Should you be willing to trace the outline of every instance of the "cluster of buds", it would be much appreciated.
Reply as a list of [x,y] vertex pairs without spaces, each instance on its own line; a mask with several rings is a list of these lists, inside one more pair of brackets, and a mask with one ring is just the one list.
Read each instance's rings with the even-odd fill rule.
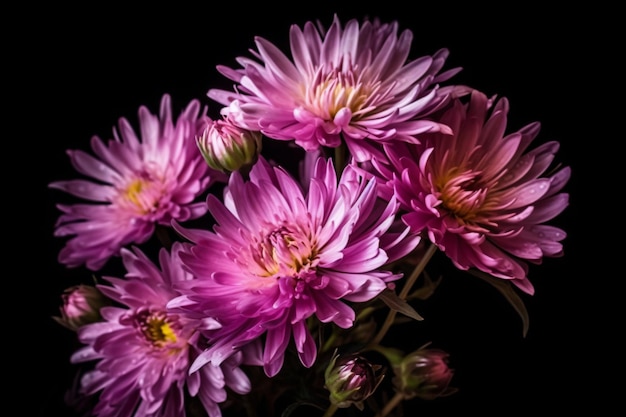
[[351,354],[340,356],[336,351],[325,371],[325,387],[330,393],[329,398],[331,403],[338,408],[347,408],[354,404],[360,410],[364,409],[363,401],[373,394],[381,382],[384,376],[384,371],[381,365],[373,364],[365,358],[357,354]]
[[62,300],[62,304],[60,307],[60,317],[56,316],[52,318],[60,324],[69,329],[74,331],[86,324],[95,322],[101,320],[100,309],[110,303],[99,290],[94,286],[81,284],[65,289],[61,296]]

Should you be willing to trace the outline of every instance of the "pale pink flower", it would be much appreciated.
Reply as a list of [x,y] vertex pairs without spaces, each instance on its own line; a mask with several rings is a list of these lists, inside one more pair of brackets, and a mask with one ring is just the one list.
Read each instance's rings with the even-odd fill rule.
[[170,95],[163,95],[158,116],[153,114],[143,105],[138,111],[140,138],[135,132],[126,118],[120,118],[118,129],[113,128],[113,138],[106,143],[96,136],[92,138],[91,144],[95,157],[81,150],[68,150],[72,164],[80,174],[92,178],[51,182],[49,186],[85,200],[84,203],[56,205],[62,213],[56,224],[55,236],[62,237],[70,236],[59,255],[59,262],[69,267],[84,265],[91,270],[98,270],[113,256],[118,256],[121,248],[133,243],[137,244],[146,242],[152,235],[157,224],[169,226],[172,220],[185,221],[199,217],[206,212],[206,204],[198,199],[216,179],[225,180],[219,172],[211,171],[204,161],[196,145],[195,139],[206,125],[206,109],[201,112],[199,100],[192,100],[177,119],[173,120]]
[[227,387],[243,395],[251,390],[249,379],[238,366],[245,360],[243,352],[235,352],[221,367],[211,364],[190,375],[188,368],[202,348],[199,331],[219,327],[219,323],[208,318],[197,320],[168,312],[165,305],[177,294],[171,284],[192,279],[191,275],[182,269],[178,255],[184,244],[175,241],[170,255],[164,247],[159,253],[160,268],[153,264],[146,255],[137,248],[132,251],[123,247],[121,254],[127,272],[124,278],[104,277],[110,285],[98,285],[99,290],[120,305],[101,308],[103,321],[85,325],[78,330],[79,340],[86,345],[71,356],[71,363],[96,361],[94,368],[82,375],[80,391],[84,396],[99,395],[93,414],[100,417],[185,417],[185,394],[198,397],[210,417],[221,417],[219,405],[227,399]]
[[446,49],[438,50],[433,56],[424,56],[414,60],[408,59],[413,37],[411,30],[399,32],[398,22],[381,23],[379,19],[365,20],[360,24],[356,19],[350,20],[343,26],[336,14],[328,31],[319,23],[307,22],[302,29],[296,25],[291,25],[290,36],[291,58],[284,54],[278,47],[261,37],[255,37],[256,48],[253,58],[238,57],[239,69],[218,65],[218,70],[225,76],[237,83],[235,91],[209,89],[208,96],[225,106],[222,113],[230,115],[236,123],[250,130],[260,130],[270,139],[293,141],[309,152],[322,147],[334,148],[345,142],[350,153],[360,162],[374,158],[384,158],[379,145],[392,140],[417,142],[416,135],[431,131],[449,131],[448,127],[427,118],[431,113],[442,106],[452,93],[463,94],[470,90],[461,86],[439,87],[440,83],[453,77],[461,68],[441,72],[449,53]]
[[571,170],[567,167],[549,170],[559,147],[559,142],[549,141],[529,151],[529,146],[539,133],[540,123],[532,123],[513,133],[505,134],[510,103],[505,97],[494,103],[483,94],[475,91],[467,103],[457,98],[441,118],[441,122],[452,127],[453,135],[435,133],[423,136],[421,145],[397,144],[387,148],[392,166],[374,163],[381,176],[389,180],[388,194],[395,194],[406,213],[401,218],[416,232],[425,231],[430,241],[434,243],[461,269],[476,268],[493,276],[509,280],[526,293],[533,294],[534,289],[528,278],[528,262],[538,264],[546,257],[560,257],[563,253],[562,241],[567,235],[561,228],[544,224],[558,215],[568,206],[569,197],[567,193],[560,192],[570,178]]
[[306,320],[314,316],[323,323],[333,323],[342,328],[350,328],[355,320],[355,313],[350,303],[369,301],[381,293],[390,283],[402,276],[382,267],[412,251],[419,241],[395,216],[398,205],[393,198],[386,201],[378,198],[376,181],[364,181],[349,164],[338,181],[331,159],[319,158],[313,166],[307,193],[283,168],[272,166],[261,156],[250,172],[249,181],[244,181],[240,173],[234,172],[231,176],[222,202],[211,194],[207,200],[210,212],[216,221],[213,231],[176,227],[180,234],[194,244],[180,256],[183,262],[196,279],[176,286],[183,295],[167,305],[184,313],[216,318],[223,326],[207,335],[212,344],[196,361],[191,369],[198,369],[208,363],[218,364],[241,346],[265,336],[263,356],[264,369],[268,376],[274,376],[282,367],[285,351],[292,338],[303,366],[311,367],[318,352]]

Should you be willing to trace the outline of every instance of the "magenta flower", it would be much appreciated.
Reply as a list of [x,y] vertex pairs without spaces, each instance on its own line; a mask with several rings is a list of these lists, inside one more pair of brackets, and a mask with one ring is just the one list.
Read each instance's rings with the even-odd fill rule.
[[532,123],[514,133],[505,135],[509,104],[505,97],[493,104],[483,93],[473,92],[469,102],[464,104],[458,98],[442,117],[441,122],[452,127],[453,135],[436,134],[425,135],[421,145],[398,144],[387,149],[394,166],[389,167],[373,162],[382,176],[389,179],[397,197],[406,213],[401,218],[416,232],[424,229],[432,241],[461,269],[475,268],[499,278],[507,279],[528,294],[534,294],[534,288],[527,278],[528,262],[539,264],[544,257],[560,257],[563,253],[562,241],[567,235],[560,228],[545,224],[563,211],[568,204],[569,194],[560,192],[569,179],[571,172],[569,167],[548,171],[559,148],[558,142],[553,141],[543,144],[532,150],[527,149],[539,132],[540,123]]
[[139,244],[148,240],[152,235],[157,224],[169,226],[172,220],[184,221],[198,217],[206,213],[206,205],[196,199],[217,179],[225,180],[220,173],[210,171],[197,148],[195,140],[207,123],[206,109],[201,113],[199,100],[191,101],[175,122],[172,118],[171,101],[169,95],[163,95],[158,117],[142,106],[138,111],[141,139],[136,135],[126,118],[119,119],[119,131],[114,128],[113,133],[114,138],[106,144],[95,135],[92,139],[91,144],[95,157],[79,150],[67,150],[73,165],[79,173],[92,178],[53,182],[48,185],[89,202],[71,205],[61,204],[56,206],[63,212],[56,224],[55,236],[71,236],[59,254],[59,262],[69,267],[84,265],[91,270],[98,270],[113,256],[119,255],[120,249],[132,243]]
[[432,56],[425,56],[411,61],[407,60],[410,51],[413,35],[408,29],[398,35],[398,22],[382,23],[377,19],[360,22],[352,18],[344,28],[336,15],[327,32],[320,23],[307,22],[302,29],[295,25],[291,26],[290,37],[292,58],[288,57],[273,44],[260,37],[254,38],[258,51],[254,52],[254,59],[239,57],[240,70],[218,65],[218,71],[238,84],[234,92],[217,89],[210,89],[207,96],[226,106],[222,112],[229,115],[241,126],[251,130],[260,130],[268,137],[279,140],[293,140],[308,152],[323,147],[337,148],[344,140],[349,151],[359,162],[375,158],[384,158],[379,145],[391,140],[417,142],[415,135],[430,131],[449,131],[448,127],[426,118],[447,100],[449,93],[463,94],[470,90],[461,86],[439,87],[438,83],[448,80],[459,72],[461,68],[440,72],[448,56],[448,50],[442,48]]
[[223,326],[208,336],[212,344],[194,363],[192,370],[198,369],[208,362],[218,364],[235,349],[265,335],[263,363],[267,376],[274,376],[282,367],[285,351],[292,337],[301,361],[307,368],[314,363],[317,353],[316,343],[307,326],[307,319],[313,316],[325,323],[331,322],[342,328],[352,327],[356,315],[348,302],[364,302],[372,299],[401,276],[381,267],[409,253],[419,241],[395,216],[398,205],[394,198],[387,201],[378,198],[376,181],[364,181],[349,164],[338,179],[331,160],[319,158],[313,166],[307,193],[283,168],[273,167],[260,156],[259,161],[252,168],[249,181],[244,181],[238,172],[232,173],[222,203],[212,194],[207,199],[210,212],[217,221],[213,231],[175,227],[181,235],[195,244],[180,254],[183,262],[196,279],[177,286],[184,295],[168,305],[173,309],[217,318]]
[[100,417],[121,417],[125,416],[144,417],[185,417],[184,397],[186,389],[191,396],[198,396],[210,417],[222,416],[218,404],[226,400],[226,387],[242,394],[249,392],[251,387],[248,378],[238,366],[245,360],[242,351],[233,355],[220,367],[211,364],[190,375],[188,368],[199,352],[200,337],[198,331],[219,327],[217,322],[208,318],[196,320],[169,313],[165,305],[178,294],[172,288],[172,284],[192,279],[191,275],[183,270],[178,256],[183,244],[175,241],[170,255],[164,247],[159,254],[161,269],[154,265],[144,253],[135,248],[133,253],[124,247],[120,252],[127,270],[125,278],[104,277],[111,285],[98,285],[102,293],[124,306],[117,307],[111,306],[100,309],[104,321],[86,325],[78,330],[79,340],[86,345],[71,356],[71,363],[97,361],[93,370],[87,372],[81,379],[81,392],[86,395],[100,394],[93,414]]

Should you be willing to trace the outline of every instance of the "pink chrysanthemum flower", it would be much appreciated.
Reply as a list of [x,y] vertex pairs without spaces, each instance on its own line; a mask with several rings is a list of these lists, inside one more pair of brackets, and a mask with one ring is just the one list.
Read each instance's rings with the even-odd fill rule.
[[180,255],[183,262],[197,279],[178,286],[183,296],[170,303],[169,307],[182,312],[194,312],[217,318],[223,326],[208,337],[212,344],[195,362],[191,369],[198,369],[208,362],[218,364],[238,347],[265,335],[263,361],[266,374],[273,377],[282,367],[285,351],[292,337],[301,361],[307,368],[314,363],[317,353],[316,345],[307,325],[307,319],[315,315],[322,323],[331,322],[342,328],[352,327],[356,315],[348,302],[364,302],[372,299],[401,276],[383,268],[386,264],[407,254],[417,246],[420,237],[408,233],[408,228],[396,217],[397,203],[393,198],[388,201],[377,198],[377,182],[363,180],[349,164],[338,181],[331,159],[319,158],[313,167],[307,191],[281,167],[273,167],[260,156],[249,175],[249,181],[244,181],[238,171],[232,174],[222,202],[210,194],[206,202],[216,222],[213,231],[176,227],[180,234],[195,244]]
[[238,352],[232,356],[220,367],[209,364],[193,374],[189,374],[189,367],[199,352],[200,336],[198,330],[220,327],[216,321],[209,319],[197,320],[167,312],[166,305],[177,294],[171,284],[192,279],[191,275],[182,269],[178,255],[183,244],[177,241],[172,247],[171,256],[164,247],[159,254],[161,270],[154,264],[136,247],[133,252],[125,248],[121,250],[122,259],[127,269],[125,278],[103,278],[112,285],[97,285],[105,295],[122,305],[101,308],[103,321],[85,325],[78,330],[79,340],[86,345],[71,356],[71,363],[97,361],[96,366],[81,378],[81,394],[92,395],[100,392],[93,414],[100,417],[185,417],[184,395],[198,396],[210,417],[221,417],[221,411],[218,404],[227,399],[226,386],[243,395],[250,391],[250,380],[238,366],[244,361],[244,352]]
[[527,149],[539,132],[540,123],[531,123],[515,133],[505,135],[509,105],[505,97],[495,103],[480,92],[474,91],[468,104],[456,99],[440,120],[453,129],[454,135],[433,134],[424,136],[421,145],[398,144],[388,148],[392,168],[374,162],[383,177],[387,178],[404,210],[409,212],[401,217],[415,231],[425,230],[432,241],[461,269],[475,268],[499,278],[508,279],[527,294],[534,294],[534,288],[527,278],[528,262],[539,264],[544,257],[559,257],[564,252],[561,242],[567,234],[559,228],[545,224],[563,211],[568,204],[569,194],[560,192],[570,178],[571,170],[567,166],[553,172],[547,172],[559,148],[559,142],[550,141],[531,150]]
[[118,255],[121,248],[132,243],[138,244],[147,241],[152,235],[157,224],[169,226],[172,220],[184,221],[196,218],[206,213],[206,205],[197,199],[216,180],[226,180],[223,174],[211,171],[198,150],[195,140],[207,123],[206,108],[202,113],[198,99],[191,101],[177,119],[173,121],[170,95],[163,95],[159,115],[154,115],[143,105],[138,111],[141,140],[124,117],[119,120],[119,130],[113,129],[113,139],[106,144],[97,136],[92,137],[91,144],[95,157],[79,150],[67,150],[73,165],[79,173],[92,178],[53,182],[48,185],[92,203],[68,205],[62,204],[56,206],[63,212],[56,224],[55,236],[71,236],[59,254],[59,262],[69,267],[76,267],[85,264],[90,270],[99,270],[113,255]]
[[439,83],[451,79],[461,68],[440,72],[449,54],[448,50],[442,48],[432,56],[424,56],[408,62],[413,35],[409,29],[398,34],[398,22],[382,23],[377,19],[365,20],[361,25],[353,18],[343,27],[336,15],[328,31],[319,23],[307,22],[302,29],[295,25],[290,29],[291,59],[271,43],[260,37],[254,38],[258,51],[252,51],[256,60],[242,57],[238,59],[240,70],[218,65],[218,70],[225,76],[237,83],[235,92],[216,89],[209,90],[208,96],[225,106],[223,113],[228,114],[239,124],[250,130],[260,130],[268,137],[279,140],[292,140],[307,151],[313,151],[322,146],[334,148],[345,142],[350,153],[359,162],[374,158],[384,158],[379,145],[390,140],[417,141],[415,136],[428,131],[449,131],[447,127],[426,117],[446,102],[450,93],[463,94],[470,90],[461,86],[439,87]]

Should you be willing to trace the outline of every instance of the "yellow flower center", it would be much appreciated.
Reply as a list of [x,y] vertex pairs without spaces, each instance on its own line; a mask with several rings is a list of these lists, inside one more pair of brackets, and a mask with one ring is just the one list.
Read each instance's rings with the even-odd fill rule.
[[488,226],[490,222],[486,222],[487,217],[483,215],[489,208],[491,199],[490,196],[490,187],[482,181],[480,173],[470,170],[462,172],[462,168],[456,167],[449,170],[442,176],[437,179],[435,183],[436,188],[440,193],[439,197],[445,210],[457,220],[461,224],[465,225]]
[[268,234],[261,241],[251,244],[249,255],[252,262],[245,262],[252,273],[261,277],[283,277],[287,276],[296,277],[316,267],[318,250],[315,238],[308,232],[298,226],[285,225],[276,229]]
[[367,101],[375,94],[378,89],[380,82],[373,85],[362,81],[361,77],[356,68],[351,68],[344,71],[334,69],[324,76],[321,69],[313,81],[307,84],[308,86],[304,96],[305,108],[312,113],[325,120],[332,121],[340,110],[344,109],[349,109],[352,114],[352,118],[360,118],[365,112],[371,110],[367,107]]
[[134,204],[140,207],[141,203],[139,198],[142,188],[144,188],[144,181],[140,180],[135,180],[127,187],[126,191],[126,198]]
[[156,212],[161,205],[163,197],[167,194],[167,184],[164,175],[159,175],[155,172],[150,172],[146,171],[131,179],[120,187],[118,195],[115,197],[113,202],[133,215],[140,216]]
[[178,323],[170,318],[165,312],[159,311],[145,311],[137,314],[136,318],[139,329],[148,342],[153,346],[159,349],[166,347],[177,349],[176,345],[179,340],[179,338],[175,329]]

